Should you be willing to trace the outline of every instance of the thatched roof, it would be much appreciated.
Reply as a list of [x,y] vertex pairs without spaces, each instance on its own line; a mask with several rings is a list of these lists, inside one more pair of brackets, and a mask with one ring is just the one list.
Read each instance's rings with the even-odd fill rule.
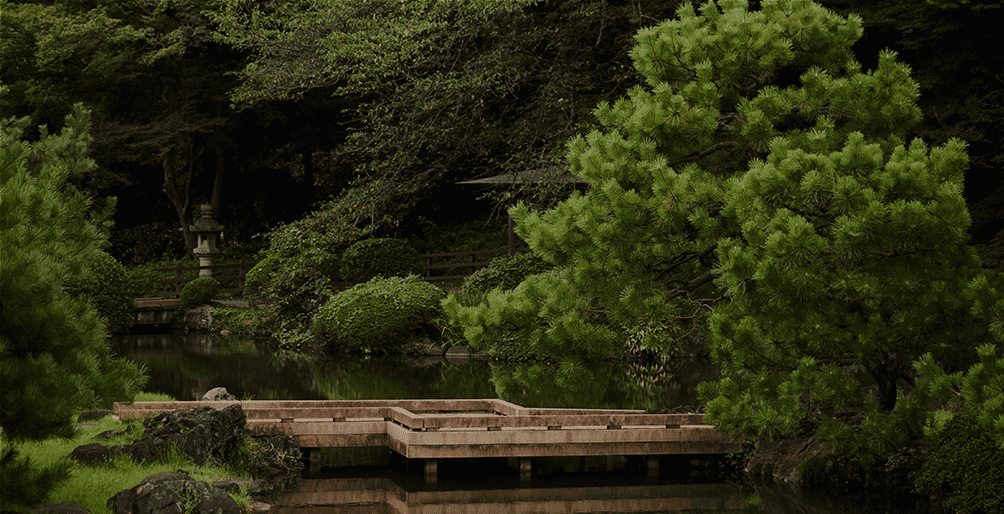
[[541,183],[545,182],[552,183],[586,184],[585,180],[568,172],[566,169],[558,167],[549,167],[530,170],[513,173],[506,173],[494,176],[477,179],[458,182],[457,184],[466,185],[499,185],[533,183]]

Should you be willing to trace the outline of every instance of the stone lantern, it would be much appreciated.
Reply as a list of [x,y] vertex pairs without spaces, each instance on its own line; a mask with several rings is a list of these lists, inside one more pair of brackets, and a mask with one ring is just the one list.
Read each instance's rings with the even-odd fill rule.
[[217,243],[223,227],[213,218],[214,212],[211,204],[203,204],[201,207],[201,218],[197,221],[195,225],[190,226],[190,230],[197,234],[198,244],[193,252],[198,256],[200,263],[200,277],[212,277],[213,275],[211,267],[213,255],[220,252],[217,247]]

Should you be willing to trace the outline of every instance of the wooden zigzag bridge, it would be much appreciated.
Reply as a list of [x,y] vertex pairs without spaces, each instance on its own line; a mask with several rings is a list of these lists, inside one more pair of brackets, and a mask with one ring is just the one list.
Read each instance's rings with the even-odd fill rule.
[[319,463],[319,448],[386,447],[408,459],[423,459],[426,481],[436,482],[438,459],[479,458],[510,458],[518,462],[521,480],[530,480],[531,458],[579,456],[648,456],[649,473],[658,472],[658,456],[725,454],[737,450],[741,443],[721,436],[709,425],[702,424],[704,414],[647,414],[642,410],[527,408],[497,399],[410,400],[204,401],[115,403],[114,413],[121,418],[148,417],[160,412],[209,406],[220,410],[236,403],[243,407],[252,434],[289,434],[303,450],[312,465]]

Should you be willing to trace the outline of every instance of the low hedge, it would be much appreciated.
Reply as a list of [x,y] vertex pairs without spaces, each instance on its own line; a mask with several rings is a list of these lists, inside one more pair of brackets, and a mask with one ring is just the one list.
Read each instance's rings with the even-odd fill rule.
[[185,307],[192,307],[208,303],[218,294],[220,287],[220,283],[211,277],[199,277],[185,285],[182,289],[180,296],[181,303]]
[[342,350],[370,352],[396,352],[405,349],[407,342],[432,336],[437,330],[432,320],[442,317],[440,302],[444,295],[438,288],[413,275],[405,278],[396,277],[388,278],[377,277],[335,295],[321,308],[315,319],[313,331],[326,346]]

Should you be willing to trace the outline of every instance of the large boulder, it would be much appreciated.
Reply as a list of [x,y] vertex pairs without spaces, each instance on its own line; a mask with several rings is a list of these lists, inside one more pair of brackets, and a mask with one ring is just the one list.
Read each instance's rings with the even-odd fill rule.
[[175,471],[157,473],[146,478],[134,487],[122,490],[108,500],[107,505],[116,514],[132,514],[136,513],[153,514],[240,514],[240,508],[234,499],[225,492],[209,485],[207,482],[194,480],[185,471]]

